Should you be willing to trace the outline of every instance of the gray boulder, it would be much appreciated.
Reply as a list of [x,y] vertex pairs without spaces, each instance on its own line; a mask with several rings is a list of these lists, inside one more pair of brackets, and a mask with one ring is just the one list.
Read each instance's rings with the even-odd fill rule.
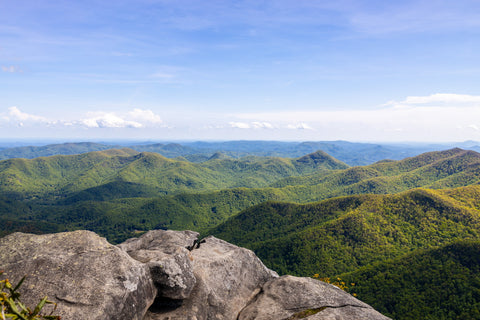
[[[84,320],[117,319],[140,320],[154,300],[156,292],[147,266],[133,259],[126,253],[92,232],[86,231],[76,231],[64,233],[41,235],[14,233],[0,239],[0,269],[5,271],[5,275],[12,283],[16,283],[25,275],[26,279],[20,289],[22,301],[33,308],[45,295],[52,301],[58,304],[55,314],[60,316],[65,320]],[[51,305],[44,308],[49,309]]]
[[196,279],[193,273],[191,252],[186,248],[192,248],[199,235],[197,232],[190,231],[152,230],[138,238],[129,239],[123,243],[117,246],[126,252],[133,258],[141,262],[146,263],[150,270],[153,281],[158,291],[157,296],[171,299],[185,299],[189,297],[196,283]]
[[282,277],[270,280],[263,287],[261,293],[256,296],[255,300],[243,309],[238,316],[238,320],[285,320],[298,319],[321,320],[348,320],[352,319],[365,320],[385,320],[389,319],[376,311],[368,305],[355,298],[342,290],[332,285],[310,278],[302,278],[290,276],[282,276]]
[[268,269],[253,252],[213,237],[198,241],[198,233],[190,231],[175,231],[153,230],[138,238],[128,240],[116,247],[92,232],[81,231],[44,235],[16,233],[0,239],[0,270],[4,270],[12,283],[16,283],[26,274],[26,279],[20,290],[23,302],[32,307],[46,295],[59,305],[55,313],[67,320],[220,320],[256,320],[333,319],[384,320],[388,319],[360,301],[336,287],[310,278],[300,278],[289,276],[278,277],[276,273]]
[[237,319],[238,314],[258,293],[264,283],[278,276],[272,271],[265,267],[258,257],[251,251],[231,244],[214,237],[208,237],[191,251],[193,272],[196,278],[196,284],[190,296],[169,309],[161,306],[166,301],[159,301],[160,307],[154,305],[146,315],[145,320],[173,320],[177,319],[188,320],[218,320]]

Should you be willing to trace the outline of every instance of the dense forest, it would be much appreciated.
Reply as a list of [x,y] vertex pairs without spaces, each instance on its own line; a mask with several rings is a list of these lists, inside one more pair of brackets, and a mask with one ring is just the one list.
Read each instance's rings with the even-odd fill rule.
[[[29,159],[13,158],[0,161],[0,236],[16,231],[42,233],[81,229],[92,230],[117,243],[151,229],[192,229],[251,249],[271,268],[282,274],[340,278],[350,285],[345,289],[394,319],[478,319],[480,300],[480,281],[478,277],[480,252],[480,153],[456,148],[443,151],[433,151],[398,160],[383,160],[360,166],[338,160],[322,149],[304,155],[300,152],[319,145],[312,143],[294,147],[288,144],[260,145],[257,151],[238,142],[236,151],[228,144],[218,152],[211,144],[183,145],[143,145],[143,151],[132,148],[110,149],[103,145],[82,143],[61,145],[65,154],[59,154],[57,145],[36,149],[5,149],[4,152],[44,152],[57,154]],[[273,156],[283,148],[299,156],[289,157]],[[346,147],[337,142],[337,153]],[[212,154],[199,153],[200,147]],[[170,157],[180,152],[185,153],[180,157]],[[165,155],[158,153],[162,148],[167,150]]]

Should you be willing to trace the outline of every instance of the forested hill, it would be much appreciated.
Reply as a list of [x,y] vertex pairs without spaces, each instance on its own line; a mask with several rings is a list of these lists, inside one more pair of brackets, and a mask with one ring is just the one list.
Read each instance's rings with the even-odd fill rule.
[[416,189],[393,195],[360,195],[336,198],[302,205],[290,203],[268,202],[249,208],[216,227],[210,232],[215,236],[252,249],[272,268],[280,272],[301,275],[312,275],[316,273],[331,275],[352,271],[360,267],[385,259],[395,257],[419,248],[440,246],[459,239],[480,239],[480,208],[479,204],[480,186],[475,185],[451,190]]
[[428,153],[398,161],[381,161],[371,165],[354,167],[344,170],[327,173],[315,173],[311,175],[299,177],[289,177],[278,181],[270,186],[277,188],[288,187],[296,187],[315,191],[318,195],[324,195],[324,198],[352,194],[362,194],[371,193],[382,194],[399,192],[418,187],[441,188],[448,188],[468,185],[478,183],[480,175],[480,153],[456,148],[444,151]]
[[77,155],[44,157],[32,159],[11,159],[0,161],[0,192],[29,197],[65,197],[75,192],[115,182],[121,183],[141,185],[150,190],[146,193],[162,195],[183,192],[197,192],[237,187],[265,187],[281,178],[331,170],[348,168],[347,165],[320,151],[303,157],[293,159],[269,157],[252,157],[241,159],[214,159],[200,163],[196,163],[166,158],[156,153],[143,152],[139,153],[131,149],[112,149],[104,151],[94,152]]
[[[155,152],[142,152],[129,148],[90,152],[74,155],[60,155],[30,159],[9,159],[0,161],[0,236],[16,231],[40,233],[85,229],[94,231],[116,243],[151,229],[188,229],[214,235],[239,245],[251,248],[270,267],[279,272],[307,276],[317,275],[334,277],[339,276],[359,283],[358,294],[368,300],[378,292],[386,292],[390,278],[382,278],[385,274],[398,272],[399,288],[414,288],[418,279],[410,279],[402,269],[395,269],[394,262],[401,266],[410,260],[415,268],[427,268],[420,263],[424,256],[436,252],[446,252],[460,240],[480,241],[480,153],[456,148],[443,151],[430,152],[401,160],[385,160],[366,166],[351,167],[322,151],[291,158],[249,156],[235,159],[226,153],[211,154],[210,159],[199,162],[167,158]],[[468,266],[464,273],[454,274],[461,292],[466,292],[459,304],[479,301],[477,286],[467,283],[474,267]],[[393,305],[386,294],[376,307],[396,317],[407,308],[415,315],[423,309],[405,299],[402,306]],[[461,256],[446,259],[442,271],[462,268]],[[441,313],[443,301],[424,300],[436,316]],[[434,319],[469,319],[456,312],[451,315]],[[373,286],[364,282],[364,278],[386,280]]]
[[[4,224],[0,231],[31,230],[49,232],[88,227],[116,242],[131,236],[134,230],[148,230],[154,228],[192,229],[204,232],[243,210],[270,200],[303,203],[352,194],[382,194],[399,192],[419,187],[456,187],[479,184],[479,153],[457,149],[429,153],[399,161],[382,162],[368,166],[351,168],[320,151],[299,158],[249,157],[243,159],[215,158],[200,164],[166,158],[154,153],[139,153],[131,149],[120,149],[66,156],[57,156],[32,159],[12,159],[0,161],[0,189],[4,198],[0,198],[0,208],[9,208],[0,217]],[[22,220],[28,228],[21,229]]]
[[341,275],[341,280],[348,284],[348,291],[364,301],[370,304],[385,315],[397,320],[426,319],[480,319],[480,240],[473,241],[458,241],[436,248],[423,249],[412,252],[395,259],[391,259],[362,268],[348,274]]
[[250,208],[224,222],[210,232],[216,236],[252,249],[268,266],[282,273],[329,277],[340,286],[394,319],[477,319],[480,315],[480,185],[443,190],[416,189],[393,195],[360,195],[341,197],[303,205],[279,202],[266,202]]

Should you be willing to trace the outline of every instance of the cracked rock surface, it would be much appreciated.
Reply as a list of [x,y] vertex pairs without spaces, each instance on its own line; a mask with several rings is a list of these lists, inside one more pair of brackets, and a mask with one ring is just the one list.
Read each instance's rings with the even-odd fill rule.
[[384,320],[389,319],[362,302],[335,286],[310,278],[287,276],[278,277],[276,273],[266,267],[253,252],[211,236],[199,241],[197,232],[188,231],[152,230],[138,238],[130,239],[116,246],[110,244],[103,238],[90,231],[79,231],[42,235],[15,233],[0,239],[0,270],[4,270],[12,283],[16,284],[24,275],[28,276],[20,289],[22,301],[29,306],[35,306],[45,295],[58,304],[55,314],[62,316],[63,320],[267,320],[291,320],[298,319],[321,320]]
[[185,299],[189,297],[196,283],[196,279],[193,273],[192,264],[192,258],[190,252],[187,248],[191,248],[197,240],[199,235],[197,232],[190,231],[152,230],[143,235],[139,238],[131,238],[117,246],[126,252],[133,258],[144,263],[149,267],[151,275],[158,292],[157,296],[172,299]]
[[302,319],[317,320],[345,320],[349,319],[368,320],[385,320],[389,319],[376,311],[368,305],[355,298],[349,294],[334,286],[311,278],[302,278],[291,276],[283,276],[269,281],[262,287],[262,292],[257,295],[254,301],[244,308],[240,313],[238,317],[239,320],[269,320],[273,319],[282,320],[299,319],[301,314],[306,311],[314,313],[309,316],[302,316]]
[[229,243],[211,236],[203,241],[191,251],[193,273],[196,279],[196,284],[190,296],[186,299],[176,308],[156,308],[149,311],[145,319],[152,320],[173,320],[177,319],[206,320],[235,320],[240,310],[257,294],[264,283],[278,275],[264,266],[260,259],[250,250],[238,247]]
[[[27,276],[20,289],[22,302],[33,307],[45,296],[58,304],[55,314],[61,316],[63,320],[92,320],[109,319],[114,320],[123,319],[140,320],[153,302],[156,292],[147,266],[131,258],[127,253],[90,231],[76,231],[62,233],[41,235],[14,233],[0,239],[0,270],[5,270],[5,276],[14,284],[18,283],[22,277]],[[52,306],[44,306],[46,311]]]

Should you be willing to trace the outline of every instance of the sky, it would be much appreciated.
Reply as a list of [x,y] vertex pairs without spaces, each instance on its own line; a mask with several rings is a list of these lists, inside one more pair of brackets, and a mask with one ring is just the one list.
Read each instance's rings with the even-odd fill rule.
[[407,141],[438,142],[480,140],[480,2],[476,0],[407,0],[397,1],[357,0],[223,0],[118,0],[114,1],[96,0],[68,1],[0,0],[0,138],[5,139],[36,139],[49,138],[75,140],[141,139],[150,140],[282,140],[316,141],[337,140],[381,142]]

